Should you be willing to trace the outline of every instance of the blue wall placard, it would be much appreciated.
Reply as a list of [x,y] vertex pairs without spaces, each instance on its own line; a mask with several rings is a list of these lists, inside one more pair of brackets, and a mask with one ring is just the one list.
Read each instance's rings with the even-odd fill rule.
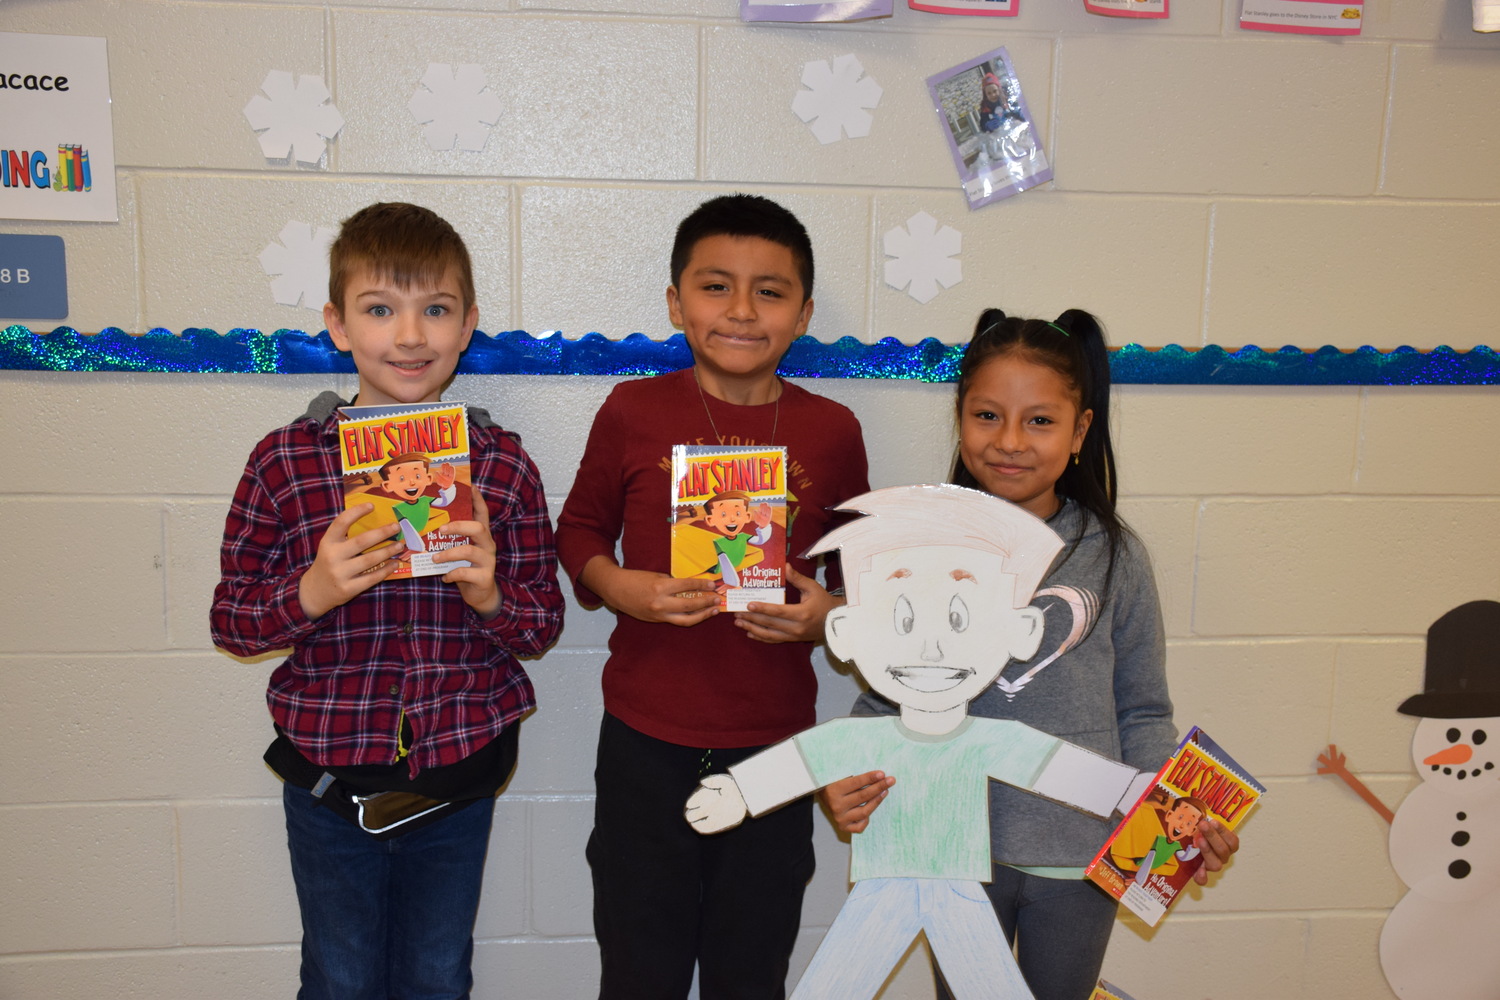
[[28,319],[64,319],[68,313],[65,250],[63,238],[55,235],[30,235],[0,234],[0,316]]

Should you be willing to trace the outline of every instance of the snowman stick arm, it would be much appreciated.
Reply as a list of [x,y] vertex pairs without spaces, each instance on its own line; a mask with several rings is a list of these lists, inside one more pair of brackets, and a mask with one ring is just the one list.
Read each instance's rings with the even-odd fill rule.
[[1345,755],[1338,751],[1336,745],[1330,744],[1325,752],[1318,756],[1318,774],[1333,774],[1341,779],[1389,824],[1393,822],[1394,814],[1370,789],[1347,768]]

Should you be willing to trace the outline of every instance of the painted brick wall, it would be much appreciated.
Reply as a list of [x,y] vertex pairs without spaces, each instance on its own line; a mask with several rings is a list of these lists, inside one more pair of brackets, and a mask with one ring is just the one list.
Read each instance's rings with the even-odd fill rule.
[[[482,329],[665,334],[666,251],[676,220],[706,195],[743,188],[781,198],[810,224],[818,254],[816,337],[963,339],[983,305],[1051,315],[1075,304],[1100,313],[1116,343],[1493,346],[1493,276],[1500,265],[1500,39],[1469,32],[1466,3],[1370,3],[1363,38],[1335,41],[1239,32],[1236,0],[1180,4],[1165,24],[1088,17],[1077,0],[1027,0],[1015,22],[898,12],[890,21],[808,27],[739,25],[731,0],[528,0],[337,5],[133,0],[7,0],[0,30],[108,36],[122,211],[118,225],[3,222],[5,232],[61,233],[68,242],[74,326],[318,328],[315,312],[274,305],[255,257],[291,218],[329,226],[370,200],[420,200],[454,221],[475,253]],[[314,376],[0,374],[0,500],[12,569],[0,583],[0,698],[9,724],[0,787],[0,996],[22,1000],[125,998],[255,1000],[294,992],[298,932],[274,779],[263,767],[265,662],[240,662],[210,648],[205,622],[223,516],[249,447],[319,390],[353,383]],[[1271,786],[1229,874],[1153,932],[1127,920],[1117,930],[1105,974],[1141,998],[1389,997],[1374,953],[1383,915],[1403,891],[1386,861],[1384,824],[1334,781],[1313,776],[1315,754],[1334,739],[1388,804],[1412,785],[1408,721],[1393,706],[1420,687],[1426,625],[1458,602],[1500,595],[1500,395],[1493,389],[1124,388],[1116,424],[1127,515],[1150,544],[1163,593],[1179,722],[1205,724]],[[479,997],[583,1000],[595,987],[585,842],[608,614],[571,607],[562,641],[530,666],[543,708],[524,728],[521,767],[498,808],[476,963]],[[921,78],[1004,43],[1057,169],[1057,183],[971,214],[961,204]],[[952,443],[949,387],[832,380],[809,386],[851,405],[864,422],[876,485],[940,478]],[[483,404],[523,436],[559,506],[608,378],[466,377],[449,394]],[[240,112],[270,68],[324,75],[347,122],[321,170],[267,164]],[[404,106],[428,61],[481,63],[505,108],[483,153],[428,151]],[[821,147],[788,109],[805,61],[855,53],[886,92],[869,138]],[[964,281],[924,307],[883,285],[880,234],[922,209],[964,232]],[[804,963],[845,894],[846,850],[826,828],[796,964]],[[843,714],[856,685],[825,663],[820,716]],[[884,992],[892,1000],[932,995],[919,953]]]

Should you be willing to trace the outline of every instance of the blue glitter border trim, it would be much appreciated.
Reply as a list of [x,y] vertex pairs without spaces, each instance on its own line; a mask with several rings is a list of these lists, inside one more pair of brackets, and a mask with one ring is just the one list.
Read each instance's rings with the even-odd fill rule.
[[[136,336],[114,327],[87,336],[65,326],[44,334],[16,324],[0,331],[0,370],[57,371],[305,374],[354,372],[350,356],[338,352],[327,335],[284,329],[269,335],[238,327],[222,335],[210,329],[192,328],[177,334],[161,328]],[[1405,346],[1385,353],[1369,346],[1346,352],[1329,346],[1309,350],[1288,346],[1270,352],[1252,345],[1232,351],[1217,346],[1189,349],[1173,345],[1154,350],[1131,344],[1111,351],[1114,380],[1122,384],[1230,385],[1500,385],[1500,355],[1486,345],[1460,352],[1444,346],[1425,352]],[[680,369],[692,362],[688,346],[680,333],[658,342],[638,333],[616,341],[594,332],[571,341],[558,332],[536,338],[520,330],[491,335],[477,333],[458,370],[470,374],[582,375],[651,375]],[[790,377],[906,379],[940,383],[954,381],[963,345],[947,345],[929,338],[909,346],[889,337],[871,345],[846,337],[828,345],[805,335],[792,344],[779,371]]]

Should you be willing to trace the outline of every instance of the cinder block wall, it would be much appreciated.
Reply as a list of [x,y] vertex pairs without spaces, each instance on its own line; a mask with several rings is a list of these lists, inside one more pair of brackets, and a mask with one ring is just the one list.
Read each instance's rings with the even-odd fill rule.
[[[315,312],[274,305],[256,257],[290,219],[330,226],[367,201],[398,198],[426,202],[454,221],[475,250],[483,329],[665,334],[665,254],[674,222],[704,196],[740,188],[777,196],[808,220],[818,250],[816,337],[964,339],[982,305],[1050,315],[1077,304],[1103,315],[1117,344],[1494,345],[1493,276],[1500,261],[1499,38],[1472,35],[1459,0],[1369,3],[1364,37],[1339,41],[1239,32],[1236,1],[1180,3],[1164,24],[1088,17],[1077,0],[1025,0],[1017,20],[952,18],[900,10],[890,21],[809,27],[739,25],[732,0],[582,0],[356,5],[8,0],[0,29],[108,37],[122,212],[118,225],[3,222],[5,232],[61,233],[67,241],[75,328],[319,328]],[[353,389],[349,378],[0,373],[0,509],[8,526],[0,684],[8,750],[0,777],[0,997],[261,999],[294,993],[298,931],[274,781],[258,761],[270,731],[261,696],[272,661],[242,663],[210,648],[205,623],[225,505],[253,441],[323,388]],[[1164,596],[1179,722],[1205,724],[1271,786],[1227,877],[1190,899],[1156,933],[1122,920],[1105,974],[1141,998],[1388,997],[1375,954],[1381,921],[1402,890],[1386,862],[1384,824],[1339,784],[1313,775],[1315,755],[1333,739],[1388,804],[1411,787],[1410,725],[1393,707],[1421,686],[1424,629],[1452,605],[1500,593],[1500,398],[1493,389],[1123,388],[1116,422],[1127,514],[1151,546]],[[573,608],[561,643],[531,665],[542,709],[525,727],[519,772],[499,804],[476,960],[479,997],[592,997],[596,967],[584,846],[608,613]],[[1058,173],[1057,183],[971,214],[961,204],[921,78],[1001,44],[1008,46]],[[523,435],[557,504],[565,494],[607,378],[460,377],[450,396],[479,402]],[[948,386],[829,380],[810,386],[851,405],[864,421],[877,486],[940,477],[951,445]],[[269,69],[323,74],[347,123],[320,170],[267,164],[240,112]],[[483,153],[428,151],[404,106],[431,61],[481,63],[506,110]],[[805,61],[854,53],[886,91],[870,137],[821,147],[789,109]],[[964,281],[924,307],[883,285],[881,234],[922,209],[964,233]],[[808,957],[845,893],[846,849],[825,829],[796,967]],[[856,690],[852,679],[824,666],[821,716],[842,714]],[[895,974],[886,998],[931,996],[920,956]]]

